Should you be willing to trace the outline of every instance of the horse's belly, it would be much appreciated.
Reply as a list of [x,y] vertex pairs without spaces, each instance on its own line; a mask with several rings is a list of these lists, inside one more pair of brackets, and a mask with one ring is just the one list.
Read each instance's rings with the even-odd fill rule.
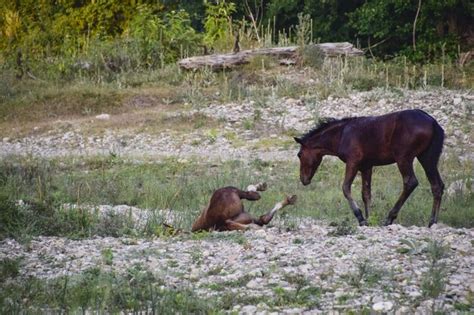
[[361,162],[362,168],[364,168],[374,166],[380,166],[387,165],[395,163],[395,160],[391,157],[388,157],[384,158],[379,158],[367,159]]

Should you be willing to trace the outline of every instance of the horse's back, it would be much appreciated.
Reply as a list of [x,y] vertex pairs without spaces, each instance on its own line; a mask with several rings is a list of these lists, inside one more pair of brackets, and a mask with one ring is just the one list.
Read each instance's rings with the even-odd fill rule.
[[355,155],[354,159],[359,159],[369,165],[382,165],[394,163],[401,157],[412,155],[417,156],[426,150],[430,144],[433,136],[435,119],[422,110],[404,110],[397,112],[391,113],[379,116],[372,116],[356,118],[348,123],[344,130],[341,142],[341,149],[346,156]]

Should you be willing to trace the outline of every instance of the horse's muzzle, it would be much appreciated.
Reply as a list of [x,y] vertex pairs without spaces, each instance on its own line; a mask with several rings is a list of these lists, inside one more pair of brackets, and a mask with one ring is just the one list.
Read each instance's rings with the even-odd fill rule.
[[311,180],[309,179],[304,178],[300,178],[302,184],[305,186],[309,185],[311,182]]

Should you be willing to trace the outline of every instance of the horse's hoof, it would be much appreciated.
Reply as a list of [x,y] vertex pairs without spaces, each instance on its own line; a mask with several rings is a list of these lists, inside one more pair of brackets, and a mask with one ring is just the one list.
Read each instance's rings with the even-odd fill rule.
[[294,205],[296,203],[297,199],[297,195],[290,195],[292,196],[287,196],[286,199],[287,204],[290,205]]
[[366,220],[362,220],[364,221],[359,222],[359,226],[368,226],[368,222]]
[[257,186],[257,191],[265,191],[267,188],[267,183],[265,182],[261,183],[259,183],[255,186]]

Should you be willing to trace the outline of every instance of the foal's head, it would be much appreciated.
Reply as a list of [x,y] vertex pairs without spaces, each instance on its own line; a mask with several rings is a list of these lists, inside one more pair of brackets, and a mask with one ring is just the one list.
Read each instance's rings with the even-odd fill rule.
[[301,145],[300,149],[297,155],[300,161],[300,179],[303,185],[307,186],[306,185],[310,184],[312,179],[322,160],[323,156],[322,149],[317,147],[313,147],[309,145],[303,140],[295,137],[295,141]]
[[300,179],[303,185],[307,185],[311,183],[311,181],[321,162],[324,155],[328,153],[328,147],[330,147],[334,140],[337,139],[337,134],[333,132],[340,124],[352,119],[352,118],[337,119],[331,118],[322,118],[318,125],[300,138],[294,137],[295,141],[301,145],[298,155],[300,162]]

